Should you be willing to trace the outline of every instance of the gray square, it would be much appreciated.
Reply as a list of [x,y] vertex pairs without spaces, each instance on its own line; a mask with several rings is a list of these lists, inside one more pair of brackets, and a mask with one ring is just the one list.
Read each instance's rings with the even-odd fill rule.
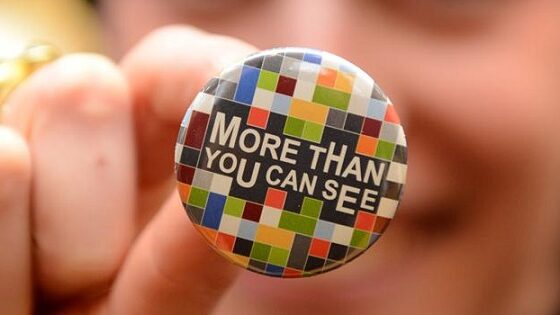
[[333,127],[342,129],[344,125],[346,117],[346,113],[345,112],[330,108],[329,111],[327,119],[326,125]]
[[242,219],[240,223],[239,231],[237,236],[248,240],[254,240],[256,235],[256,231],[258,226],[258,223],[249,220],[243,219]]
[[233,82],[224,80],[220,80],[217,87],[216,96],[224,99],[233,100],[237,86],[237,84]]
[[392,143],[396,143],[400,130],[401,126],[392,123],[384,122],[383,123],[380,132],[379,138],[390,142]]
[[270,56],[266,56],[263,63],[262,69],[263,69],[274,72],[279,73],[281,68],[283,57],[279,55],[274,55]]
[[209,190],[211,186],[213,174],[210,172],[204,170],[198,169],[195,172],[192,184],[192,186],[195,186],[201,188],[205,190]]

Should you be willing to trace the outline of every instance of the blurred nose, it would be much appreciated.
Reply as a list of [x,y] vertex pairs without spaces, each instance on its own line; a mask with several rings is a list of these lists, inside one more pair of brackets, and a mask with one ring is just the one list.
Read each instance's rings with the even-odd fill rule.
[[284,46],[299,46],[319,49],[338,54],[342,51],[339,46],[341,42],[341,31],[345,21],[340,18],[341,14],[347,7],[349,3],[339,0],[325,0],[321,1],[311,0],[287,0],[283,1],[282,12],[283,18],[277,21],[283,21],[281,26],[283,29],[278,34],[280,43]]

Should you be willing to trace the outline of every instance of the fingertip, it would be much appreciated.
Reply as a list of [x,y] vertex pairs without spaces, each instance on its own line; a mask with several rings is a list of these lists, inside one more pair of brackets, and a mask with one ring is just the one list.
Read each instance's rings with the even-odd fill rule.
[[52,113],[69,112],[82,114],[93,119],[97,118],[102,119],[112,115],[116,112],[126,110],[130,107],[127,81],[114,63],[107,58],[97,54],[81,53],[64,56],[40,69],[31,76],[18,87],[9,98],[6,107],[6,123],[20,130],[27,137],[31,132],[30,128],[34,119],[41,118],[41,113]]
[[210,34],[196,28],[184,25],[171,25],[156,30],[150,33],[125,56],[121,63],[124,72],[131,84],[131,89],[135,100],[141,108],[145,108],[164,122],[175,123],[180,121],[188,104],[211,76],[216,74],[222,67],[256,50],[254,47],[240,40],[225,36]]

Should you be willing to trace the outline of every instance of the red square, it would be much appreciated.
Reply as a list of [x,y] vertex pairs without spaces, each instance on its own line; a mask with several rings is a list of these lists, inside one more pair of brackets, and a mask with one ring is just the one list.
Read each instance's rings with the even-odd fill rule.
[[259,222],[262,211],[262,205],[249,202],[246,202],[244,209],[244,211],[242,216],[245,220],[246,219],[256,222]]
[[192,181],[194,176],[195,170],[194,168],[182,165],[179,164],[177,170],[177,180],[180,182],[190,185],[192,185]]
[[216,239],[216,246],[220,249],[230,252],[233,250],[233,246],[235,242],[235,237],[230,235],[219,232]]
[[286,195],[287,197],[287,192],[276,189],[270,188],[268,188],[265,200],[265,205],[268,206],[279,209],[283,209],[285,203]]
[[325,258],[327,257],[330,245],[330,242],[323,240],[313,238],[311,244],[309,254],[318,257]]
[[387,108],[385,116],[385,121],[391,122],[393,123],[400,124],[400,119],[393,105],[389,104],[389,106],[387,106]]
[[283,274],[284,277],[292,278],[295,277],[299,277],[302,275],[302,271],[300,270],[293,269],[289,268],[285,268]]
[[373,232],[380,234],[381,234],[384,232],[391,220],[391,219],[379,216],[378,216],[375,221]]
[[202,146],[209,119],[209,115],[208,114],[192,110],[192,115],[190,119],[185,138],[185,145],[195,148],[200,149]]
[[290,96],[293,96],[296,84],[296,80],[288,77],[283,76],[279,76],[276,92]]
[[247,122],[247,124],[256,127],[260,128],[265,129],[267,125],[269,115],[269,111],[262,109],[254,107],[251,107],[248,117]]
[[374,119],[369,118],[365,118],[364,123],[362,129],[362,134],[377,138],[379,137],[380,130],[381,128],[382,122]]
[[355,228],[366,231],[372,231],[373,228],[376,220],[376,216],[374,214],[362,211],[358,211],[358,214],[356,219]]

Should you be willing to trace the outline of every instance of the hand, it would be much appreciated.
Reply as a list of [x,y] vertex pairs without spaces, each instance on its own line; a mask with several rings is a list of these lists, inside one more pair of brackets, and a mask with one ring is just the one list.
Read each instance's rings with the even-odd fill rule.
[[254,48],[235,39],[207,34],[193,28],[176,26],[161,29],[147,36],[117,66],[100,56],[86,54],[68,55],[42,68],[21,85],[8,100],[4,121],[10,128],[0,126],[0,258],[0,314],[43,313],[164,314],[208,313],[235,278],[238,269],[211,251],[191,226],[174,189],[173,162],[174,145],[180,122],[187,106],[204,83],[224,65],[248,55]]

